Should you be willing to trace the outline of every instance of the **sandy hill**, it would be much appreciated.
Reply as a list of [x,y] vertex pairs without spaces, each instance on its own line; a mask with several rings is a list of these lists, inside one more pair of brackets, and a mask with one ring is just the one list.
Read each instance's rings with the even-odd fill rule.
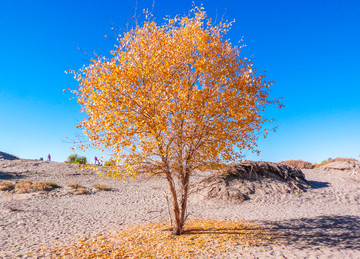
[[345,171],[351,174],[357,175],[360,171],[360,161],[336,161],[332,162],[320,167],[321,170],[326,171]]
[[15,160],[19,159],[19,158],[15,156],[4,152],[0,152],[0,160]]

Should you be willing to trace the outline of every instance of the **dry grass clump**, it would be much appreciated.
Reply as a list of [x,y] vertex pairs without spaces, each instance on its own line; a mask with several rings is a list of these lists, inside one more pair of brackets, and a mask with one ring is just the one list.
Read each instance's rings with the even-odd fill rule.
[[73,194],[78,195],[88,194],[89,192],[89,190],[83,186],[77,183],[72,183],[68,184],[68,188],[69,187],[73,189]]
[[112,189],[112,188],[107,186],[104,184],[94,184],[93,187],[94,188],[97,190],[107,191],[111,191]]
[[0,191],[10,191],[14,189],[15,187],[14,183],[13,183],[9,181],[1,181],[0,184]]
[[32,182],[25,180],[21,180],[16,182],[15,187],[17,193],[26,193],[31,192],[33,191],[31,187],[32,187]]
[[22,193],[41,192],[50,191],[54,189],[59,187],[56,183],[50,182],[37,182],[31,183],[33,182],[25,180],[21,180],[16,182],[15,187],[16,193]]
[[333,162],[344,161],[353,161],[358,162],[358,160],[353,158],[343,158],[339,157],[337,158],[333,158],[335,159],[329,158],[326,160],[325,160],[318,164],[316,162],[314,165],[315,168],[318,168],[325,165]]
[[77,189],[82,187],[84,186],[82,186],[77,183],[69,183],[68,186],[69,187],[73,189]]
[[286,160],[288,161],[283,161],[279,162],[279,163],[287,165],[293,167],[297,167],[301,169],[313,169],[314,167],[315,166],[311,163],[306,161],[300,160]]
[[33,183],[32,187],[38,191],[49,191],[55,188],[56,188],[60,187],[55,183],[51,182],[37,182]]
[[201,220],[187,221],[184,234],[177,236],[172,234],[167,224],[161,223],[142,224],[138,225],[130,226],[115,234],[99,234],[96,236],[86,237],[67,246],[61,245],[51,249],[50,254],[52,258],[200,258],[208,258],[219,257],[226,258],[233,251],[245,246],[264,246],[276,243],[277,236],[275,232],[266,229],[258,225],[243,222],[229,221]]

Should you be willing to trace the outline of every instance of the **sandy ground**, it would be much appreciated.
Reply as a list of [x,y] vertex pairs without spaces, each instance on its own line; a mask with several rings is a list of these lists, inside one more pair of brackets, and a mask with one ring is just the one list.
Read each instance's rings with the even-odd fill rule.
[[[11,195],[7,192],[0,192],[0,258],[35,258],[42,248],[57,243],[67,243],[85,235],[115,231],[124,225],[147,222],[168,221],[166,201],[162,189],[167,190],[167,183],[163,180],[128,179],[128,181],[99,179],[96,173],[91,171],[78,171],[77,166],[62,163],[28,160],[0,160],[0,180],[15,181],[21,179],[33,181],[52,181],[63,187],[44,194],[33,193]],[[209,201],[190,198],[188,213],[190,218],[228,219],[253,221],[272,229],[277,229],[280,235],[279,245],[274,245],[260,249],[255,247],[239,247],[238,251],[232,254],[232,258],[360,258],[360,171],[336,170],[325,171],[312,169],[303,171],[313,187],[306,192],[280,195],[274,199],[270,192],[256,198],[239,204],[216,201]],[[90,195],[73,195],[67,185],[74,182],[78,183],[90,189]],[[97,191],[92,187],[94,183],[104,183],[114,189],[111,191]],[[9,206],[16,207],[17,211],[10,211]],[[198,176],[194,181],[200,180]]]

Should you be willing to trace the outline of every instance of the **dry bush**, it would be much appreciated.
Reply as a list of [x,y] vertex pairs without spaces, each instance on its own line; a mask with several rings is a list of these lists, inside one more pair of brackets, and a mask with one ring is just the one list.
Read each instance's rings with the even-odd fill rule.
[[25,193],[32,192],[32,182],[25,180],[19,180],[21,181],[17,181],[15,185],[15,189],[17,193],[22,194],[20,193]]
[[37,183],[33,183],[32,188],[37,191],[48,191],[53,189],[53,187],[45,182],[35,182]]
[[358,160],[353,158],[345,158],[337,157],[339,158],[330,159],[328,163],[332,162],[341,161],[347,161],[358,162]]
[[16,192],[21,194],[21,193],[40,192],[50,191],[54,189],[59,187],[56,183],[48,182],[37,182],[33,183],[29,181],[25,180],[21,180],[17,182],[16,181],[15,188]]
[[46,182],[46,184],[53,187],[54,188],[59,188],[61,187],[57,184],[53,182]]
[[68,187],[71,187],[73,190],[73,194],[77,195],[88,194],[89,192],[89,190],[83,186],[77,183],[72,183],[68,184]]
[[68,186],[69,187],[73,189],[77,189],[82,187],[84,186],[82,186],[77,183],[69,183]]
[[163,223],[153,223],[130,226],[120,232],[113,234],[99,234],[95,236],[87,237],[72,243],[67,246],[58,246],[50,249],[51,258],[215,258],[224,258],[229,257],[232,252],[242,246],[264,246],[276,243],[277,235],[273,230],[268,230],[258,225],[234,221],[196,220],[187,222],[182,235],[173,235],[168,225]]
[[15,186],[14,183],[13,183],[9,181],[3,181],[1,182],[0,183],[0,191],[9,191],[13,190]]
[[94,184],[93,187],[94,188],[97,190],[107,191],[111,191],[112,189],[112,188],[107,186],[104,184]]
[[316,162],[314,165],[315,168],[319,168],[320,167],[333,162],[344,161],[353,161],[358,162],[358,160],[353,158],[343,158],[339,157],[337,158],[333,158],[335,159],[329,158],[326,160],[325,160],[318,164]]
[[80,187],[82,188],[75,189],[73,192],[73,194],[78,195],[88,194],[89,192],[89,190],[84,187]]
[[314,167],[315,166],[311,163],[306,161],[298,160],[286,160],[288,161],[283,161],[279,162],[279,163],[287,165],[293,167],[297,167],[301,169],[313,169]]

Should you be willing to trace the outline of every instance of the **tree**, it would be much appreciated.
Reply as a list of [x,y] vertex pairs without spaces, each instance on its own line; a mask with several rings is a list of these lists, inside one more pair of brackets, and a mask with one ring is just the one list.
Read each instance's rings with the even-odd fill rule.
[[246,149],[254,150],[263,123],[267,121],[262,114],[268,104],[279,104],[279,100],[270,100],[268,90],[271,83],[266,82],[261,74],[256,72],[251,61],[240,58],[240,47],[235,46],[224,38],[232,23],[221,23],[217,26],[213,25],[202,8],[194,8],[188,16],[166,20],[165,24],[160,26],[150,19],[119,37],[117,48],[111,52],[112,58],[99,57],[74,75],[79,82],[79,88],[74,92],[87,116],[79,125],[98,150],[111,149],[111,160],[124,166],[125,170],[111,170],[109,176],[123,178],[127,173],[135,176],[139,173],[144,172],[164,176],[167,180],[172,198],[173,230],[175,234],[182,234],[185,221],[190,178],[195,170],[206,165],[216,165],[241,160],[241,150]]
[[64,162],[66,163],[83,164],[87,164],[87,158],[84,156],[80,156],[77,154],[71,154],[73,155],[69,155],[67,160]]

